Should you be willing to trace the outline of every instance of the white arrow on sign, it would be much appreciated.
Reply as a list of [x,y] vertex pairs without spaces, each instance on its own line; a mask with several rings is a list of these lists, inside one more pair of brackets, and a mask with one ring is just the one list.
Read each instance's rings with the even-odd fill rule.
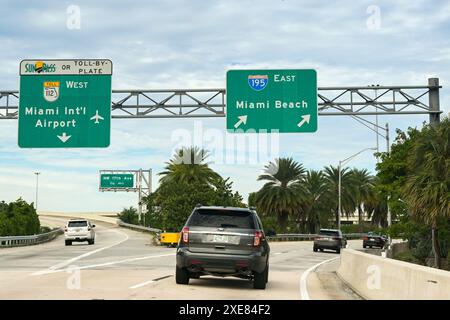
[[308,113],[307,115],[303,115],[302,118],[302,120],[296,125],[299,127],[301,127],[305,122],[309,124],[310,119],[310,115]]
[[238,116],[239,121],[235,123],[237,124],[233,125],[235,126],[233,127],[237,129],[242,123],[245,125],[247,121],[247,115],[241,115],[243,116]]
[[71,135],[66,135],[65,131],[61,136],[57,135],[58,138],[64,143],[68,140],[70,139]]

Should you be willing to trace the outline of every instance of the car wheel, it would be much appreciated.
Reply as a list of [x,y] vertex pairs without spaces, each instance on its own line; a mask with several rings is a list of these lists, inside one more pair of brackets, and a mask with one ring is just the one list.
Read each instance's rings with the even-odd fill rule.
[[339,253],[341,252],[341,248],[339,246],[336,250],[336,253],[340,254]]
[[372,246],[369,246],[370,249],[372,249]]
[[95,240],[93,239],[88,241],[89,245],[93,245],[95,242]]
[[189,272],[186,270],[188,269],[176,267],[176,283],[179,284],[183,284],[187,285],[189,282]]
[[67,246],[72,244],[71,241],[67,240],[65,240],[65,245]]
[[265,282],[268,283],[269,269],[269,265],[267,265],[266,269],[265,278]]
[[198,279],[200,278],[200,274],[198,273],[191,273],[190,272],[189,277],[193,279]]
[[316,252],[318,251],[318,248],[315,246],[313,246],[313,251]]
[[262,273],[254,272],[254,274],[253,285],[254,289],[265,289],[266,287],[266,280],[268,277],[268,267],[267,265],[265,269]]
[[365,245],[363,245],[364,250],[367,246]]

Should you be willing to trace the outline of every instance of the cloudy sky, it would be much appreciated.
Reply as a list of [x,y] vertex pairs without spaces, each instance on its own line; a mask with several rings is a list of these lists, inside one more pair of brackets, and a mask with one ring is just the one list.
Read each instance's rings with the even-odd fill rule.
[[[7,9],[0,20],[0,90],[19,90],[18,68],[21,59],[108,58],[114,62],[113,89],[225,88],[225,72],[230,69],[248,68],[309,68],[317,70],[319,86],[425,85],[429,77],[439,77],[441,85],[441,109],[448,115],[450,94],[448,87],[450,70],[450,3],[446,1],[337,1],[260,0],[216,1],[20,1],[2,1],[2,7]],[[242,146],[236,151],[250,161],[223,161],[235,148],[225,146],[230,138],[225,132],[225,118],[183,119],[113,119],[111,145],[108,149],[20,149],[17,145],[17,120],[0,120],[0,200],[11,201],[21,197],[31,202],[35,200],[35,171],[40,171],[39,209],[50,211],[115,211],[136,204],[138,195],[130,193],[102,193],[98,191],[98,170],[153,168],[153,187],[159,182],[157,175],[182,139],[212,149],[211,166],[222,175],[234,181],[234,188],[246,198],[249,192],[256,191],[262,184],[255,179],[272,155],[291,156],[307,168],[320,169],[376,144],[375,134],[350,117],[319,117],[319,130],[313,134],[283,134],[268,154],[252,158],[253,150]],[[392,133],[395,128],[405,129],[409,126],[420,126],[429,116],[379,116],[380,125],[388,122]],[[376,160],[369,151],[352,160],[349,165],[374,171]],[[212,134],[219,143],[211,144],[206,138]],[[380,139],[380,150],[385,151],[385,141]],[[80,20],[74,20],[74,14],[79,10]],[[200,129],[200,139],[193,139]]]

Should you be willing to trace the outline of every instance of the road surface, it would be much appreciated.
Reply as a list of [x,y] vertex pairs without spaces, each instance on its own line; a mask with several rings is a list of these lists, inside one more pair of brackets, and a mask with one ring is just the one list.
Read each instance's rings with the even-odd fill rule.
[[[189,286],[177,285],[174,278],[175,264],[175,248],[166,248],[154,244],[150,235],[118,227],[109,223],[96,221],[96,242],[93,246],[86,243],[75,243],[71,246],[65,246],[63,235],[51,242],[35,246],[0,249],[0,299],[226,299],[302,299],[300,279],[305,271],[321,262],[335,258],[339,259],[339,255],[332,252],[312,252],[312,242],[271,242],[271,249],[269,281],[266,290],[254,290],[251,281],[237,278],[217,278],[206,276],[199,279],[191,279]],[[335,277],[331,269],[316,275],[313,271],[304,284],[310,299],[353,299],[358,298],[343,287]],[[40,216],[42,223],[54,226],[63,226],[67,220],[63,218]],[[349,241],[349,247],[361,247],[361,241]],[[327,269],[331,268],[340,260],[334,260]],[[321,281],[321,277],[326,279],[325,283]]]

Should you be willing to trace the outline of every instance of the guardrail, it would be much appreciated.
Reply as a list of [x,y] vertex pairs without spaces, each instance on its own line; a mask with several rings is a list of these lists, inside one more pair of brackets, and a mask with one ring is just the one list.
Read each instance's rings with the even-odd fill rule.
[[[296,241],[313,240],[318,234],[279,234],[274,236],[267,236],[266,238],[270,241]],[[117,220],[117,224],[120,226],[125,227],[136,230],[150,232],[159,233],[163,231],[160,229],[148,227],[126,223],[120,220]],[[350,233],[348,234],[344,234],[345,239],[359,239],[367,235],[364,233]]]
[[[267,236],[266,238],[270,241],[299,241],[314,240],[315,237],[319,235],[316,234],[277,234],[279,235],[271,236]],[[359,239],[365,236],[367,234],[363,233],[351,233],[347,234],[342,235],[347,239]]]
[[24,236],[12,236],[0,237],[0,247],[14,247],[23,246],[34,245],[42,243],[53,240],[59,235],[64,233],[63,228],[58,228],[49,232],[41,234],[36,235]]
[[117,220],[117,225],[135,230],[143,231],[147,232],[151,232],[158,233],[163,231],[160,229],[148,227],[126,223],[120,220]]

